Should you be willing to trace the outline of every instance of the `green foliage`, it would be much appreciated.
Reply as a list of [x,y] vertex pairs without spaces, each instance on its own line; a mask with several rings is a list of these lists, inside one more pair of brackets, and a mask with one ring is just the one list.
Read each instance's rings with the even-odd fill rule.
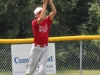
[[[97,55],[100,55],[100,46],[99,48],[100,43],[99,45],[100,41],[86,41],[88,42],[84,41],[83,46],[83,62],[84,66],[83,64],[83,69],[99,69],[100,67],[98,66],[100,62],[99,56]],[[94,65],[89,65],[92,64]],[[94,62],[95,62],[95,63],[94,64]],[[88,65],[88,66],[87,67],[87,65]]]
[[[100,9],[99,5],[96,4],[96,1],[92,0],[91,1],[89,0],[55,0],[53,1],[56,7],[57,11],[57,15],[56,15],[53,23],[51,27],[50,37],[51,36],[60,36],[65,35],[63,36],[69,35],[73,35],[94,34],[100,34],[100,20],[99,22],[100,16]],[[33,37],[31,26],[31,23],[34,18],[34,14],[33,12],[36,7],[42,5],[42,2],[39,0],[0,0],[0,32],[0,38],[22,38]],[[49,4],[47,8],[49,14],[50,10],[51,11]]]
[[89,1],[87,0],[67,0],[61,1],[63,0],[57,0],[59,1],[55,1],[55,2],[57,9],[58,12],[57,13],[58,16],[56,16],[56,21],[57,19],[58,23],[56,26],[57,30],[53,30],[53,27],[52,29],[52,33],[51,31],[52,35],[55,31],[55,34],[53,34],[58,36],[59,35],[79,35],[83,32],[81,31],[82,27],[82,24],[87,23],[89,19],[89,14],[88,13],[90,6]]
[[90,16],[89,17],[90,21],[90,25],[89,23],[90,27],[88,29],[90,33],[94,34],[98,33],[96,34],[100,34],[99,31],[100,23],[99,18],[100,20],[100,12],[99,14],[100,10],[100,6],[93,4],[92,3],[89,14]]
[[7,2],[9,3],[4,4],[6,5],[5,10],[5,12],[2,12],[1,16],[0,14],[0,17],[2,17],[0,20],[0,37],[5,38],[18,38],[27,37],[31,37],[32,36],[31,33],[32,35],[31,28],[31,22],[32,18],[35,18],[30,16],[33,16],[33,12],[32,12],[34,5],[33,3],[32,6],[29,0],[23,0],[25,1],[19,0],[15,0],[11,2],[9,2],[10,0]]
[[[56,61],[57,69],[60,70],[64,68],[73,69],[79,69],[80,65],[80,42],[76,41],[72,41],[68,42],[68,41],[66,42],[62,41],[64,42],[60,42],[59,44],[56,44]],[[99,58],[100,52],[100,46],[99,48],[100,44],[100,41],[83,41],[82,46],[82,52],[83,50],[82,55],[82,59],[83,69],[100,69],[100,66],[98,66],[100,62],[100,56]],[[94,65],[91,65],[92,64]]]
[[12,46],[8,45],[0,45],[0,62],[1,66],[0,64],[1,69],[0,67],[0,72],[3,72],[1,71],[5,69],[7,71],[11,71],[12,70],[11,67],[12,66],[11,62],[12,64],[11,59],[11,48],[10,47]]
[[[76,42],[65,42],[64,41],[59,43],[58,45],[56,45],[56,48],[57,50],[56,50],[56,64],[57,64],[57,67],[58,69],[61,69],[61,68],[70,68],[70,69],[77,69],[79,67],[79,47],[77,47],[79,45],[79,42],[76,41]],[[58,49],[57,48],[58,48]],[[75,64],[76,63],[76,64]]]

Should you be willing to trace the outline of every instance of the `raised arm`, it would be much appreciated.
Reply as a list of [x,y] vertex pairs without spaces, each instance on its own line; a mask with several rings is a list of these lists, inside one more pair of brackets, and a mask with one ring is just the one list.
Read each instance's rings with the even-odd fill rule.
[[41,0],[43,1],[43,5],[42,10],[40,16],[37,20],[37,24],[38,24],[43,21],[43,20],[45,17],[47,4],[48,2],[48,0]]
[[51,8],[52,11],[51,12],[49,15],[51,20],[53,20],[54,16],[55,16],[57,11],[56,10],[55,6],[52,0],[49,0],[49,4]]

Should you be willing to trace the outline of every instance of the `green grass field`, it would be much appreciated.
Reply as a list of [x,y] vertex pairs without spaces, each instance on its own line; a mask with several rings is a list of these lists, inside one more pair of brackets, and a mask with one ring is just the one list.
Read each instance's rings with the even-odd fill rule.
[[[68,70],[66,71],[62,71],[56,73],[58,74],[47,74],[50,75],[80,75],[80,70]],[[82,75],[100,75],[100,70],[82,70]],[[0,71],[0,75],[11,75],[13,74],[9,72],[1,73]]]
[[[67,71],[56,73],[58,74],[54,74],[55,75],[80,75],[80,70],[67,70]],[[82,73],[82,75],[100,75],[100,70],[83,70]],[[53,74],[49,74],[49,75],[53,75]]]

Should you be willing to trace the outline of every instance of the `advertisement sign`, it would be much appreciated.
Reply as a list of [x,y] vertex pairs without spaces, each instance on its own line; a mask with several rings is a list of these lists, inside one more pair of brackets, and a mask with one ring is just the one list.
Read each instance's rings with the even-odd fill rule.
[[[13,75],[25,75],[26,71],[28,67],[29,59],[30,52],[32,45],[33,44],[15,44],[11,45],[12,59],[12,65]],[[49,51],[47,63],[46,68],[46,74],[55,74],[56,73],[56,69],[55,54],[55,43],[50,43],[48,44],[49,48]],[[37,64],[37,68],[34,74],[38,74],[38,66]]]

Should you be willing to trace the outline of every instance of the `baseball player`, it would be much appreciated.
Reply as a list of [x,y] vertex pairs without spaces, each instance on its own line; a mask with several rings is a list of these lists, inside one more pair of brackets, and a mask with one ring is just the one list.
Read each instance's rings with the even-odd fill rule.
[[[35,18],[32,22],[32,29],[34,37],[34,42],[31,49],[29,62],[29,66],[26,72],[26,75],[33,75],[37,67],[37,64],[39,64],[39,75],[47,75],[45,74],[46,70],[46,66],[48,57],[48,39],[49,35],[50,27],[53,21],[53,19],[56,14],[56,9],[54,4],[52,0],[42,0],[43,2],[43,3],[42,7],[37,7],[34,11],[34,12],[36,19]],[[48,2],[50,6],[52,11],[51,12],[47,17],[46,14],[46,10],[47,4]]]

